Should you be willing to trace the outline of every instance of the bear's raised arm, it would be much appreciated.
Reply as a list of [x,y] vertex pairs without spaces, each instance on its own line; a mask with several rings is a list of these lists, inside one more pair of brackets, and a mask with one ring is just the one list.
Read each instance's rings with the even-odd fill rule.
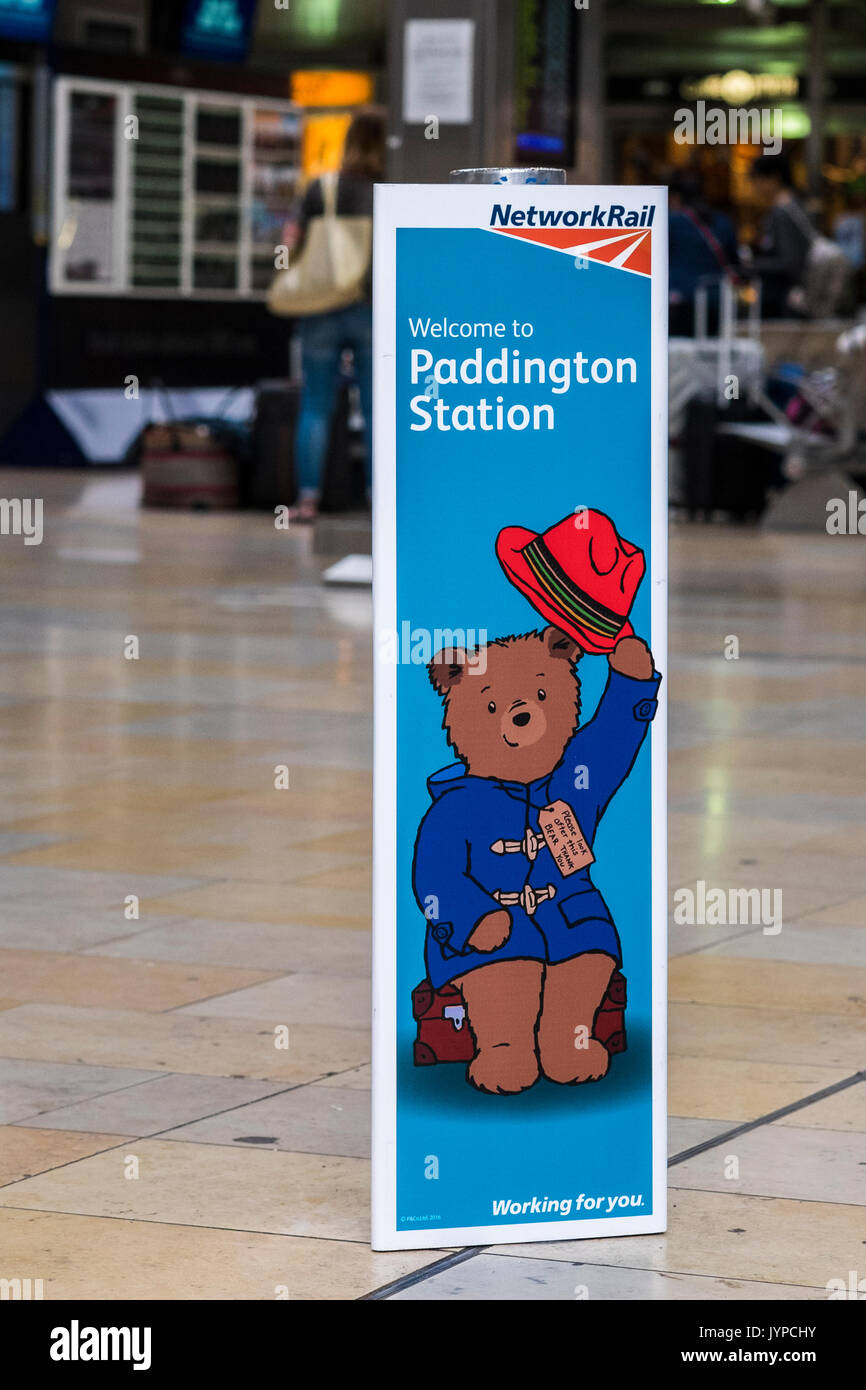
[[420,826],[416,843],[413,870],[413,888],[418,904],[430,923],[433,936],[447,953],[462,953],[474,928],[483,917],[500,909],[500,903],[469,874],[469,838],[471,827],[461,814],[461,794],[455,791],[447,794],[430,808]]
[[657,709],[657,693],[662,677],[655,670],[650,678],[641,680],[622,674],[611,665],[607,683],[592,719],[578,729],[565,752],[562,765],[570,771],[577,764],[586,767],[589,785],[596,807],[596,824],[601,817],[608,803],[630,772]]

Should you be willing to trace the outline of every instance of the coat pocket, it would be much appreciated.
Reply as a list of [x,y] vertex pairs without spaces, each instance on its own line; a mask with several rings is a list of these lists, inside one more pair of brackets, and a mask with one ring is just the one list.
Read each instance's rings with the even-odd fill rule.
[[568,927],[577,927],[589,920],[611,921],[611,916],[602,896],[594,887],[590,886],[559,901],[559,909]]

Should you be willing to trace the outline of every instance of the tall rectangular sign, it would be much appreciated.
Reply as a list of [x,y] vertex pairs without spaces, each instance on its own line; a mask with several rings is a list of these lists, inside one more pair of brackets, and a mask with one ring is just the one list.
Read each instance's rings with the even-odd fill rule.
[[665,190],[657,188],[423,185],[378,187],[375,220],[375,670],[373,1244],[379,1250],[655,1232],[665,1228],[666,796],[665,792],[667,291]]

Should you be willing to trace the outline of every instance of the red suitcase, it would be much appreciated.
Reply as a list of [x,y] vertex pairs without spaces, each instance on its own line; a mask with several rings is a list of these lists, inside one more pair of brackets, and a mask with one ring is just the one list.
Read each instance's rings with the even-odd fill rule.
[[198,510],[232,510],[239,505],[239,464],[217,425],[189,420],[165,424],[153,423],[146,426],[140,438],[139,458],[143,482],[142,505],[146,507]]
[[[417,1023],[417,1036],[414,1043],[414,1062],[416,1066],[425,1066],[443,1062],[470,1062],[475,1054],[474,1041],[468,1023],[462,993],[454,984],[447,984],[437,991],[429,980],[423,980],[412,992],[413,1015]],[[626,1051],[625,1011],[626,999],[626,978],[618,971],[614,971],[607,992],[596,1016],[593,1035],[612,1055]]]

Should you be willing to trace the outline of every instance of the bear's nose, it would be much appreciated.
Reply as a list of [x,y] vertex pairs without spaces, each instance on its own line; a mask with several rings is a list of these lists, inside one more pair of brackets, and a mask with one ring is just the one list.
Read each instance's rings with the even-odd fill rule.
[[523,727],[529,723],[531,716],[529,712],[521,712],[521,713],[514,715],[512,721],[515,726]]

